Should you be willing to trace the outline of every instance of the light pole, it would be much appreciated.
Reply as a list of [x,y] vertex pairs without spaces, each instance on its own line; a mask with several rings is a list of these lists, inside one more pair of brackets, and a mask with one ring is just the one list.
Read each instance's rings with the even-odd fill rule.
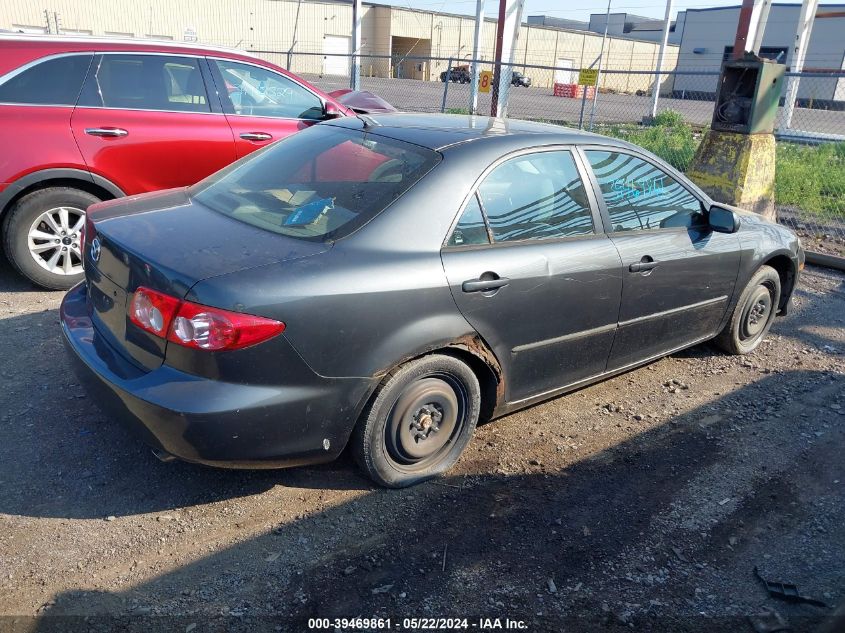
[[592,132],[597,99],[601,82],[604,52],[608,31],[610,13],[612,0],[608,0],[605,25],[598,65],[594,95],[591,107],[589,126],[589,130]]

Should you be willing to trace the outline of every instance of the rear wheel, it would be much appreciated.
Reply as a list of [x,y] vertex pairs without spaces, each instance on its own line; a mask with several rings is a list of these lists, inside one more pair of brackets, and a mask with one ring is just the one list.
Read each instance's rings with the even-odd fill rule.
[[358,465],[377,483],[385,487],[401,488],[435,477],[453,466],[472,437],[480,411],[480,388],[477,378],[469,367],[458,359],[444,355],[432,355],[407,363],[391,373],[359,421],[352,438],[352,450]]
[[82,256],[82,243],[86,209],[101,199],[85,191],[67,187],[52,187],[35,191],[20,198],[7,212],[3,228],[3,243],[6,255],[14,267],[25,277],[37,285],[50,289],[68,289],[83,279]]
[[780,277],[777,272],[769,266],[763,265],[752,277],[743,291],[729,321],[721,333],[715,339],[716,344],[728,353],[735,354],[746,354],[752,352],[762,341],[770,328],[779,304],[781,291]]

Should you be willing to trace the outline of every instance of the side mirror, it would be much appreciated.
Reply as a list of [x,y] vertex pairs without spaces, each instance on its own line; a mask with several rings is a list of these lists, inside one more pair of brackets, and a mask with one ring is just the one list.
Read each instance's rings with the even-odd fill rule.
[[339,118],[339,117],[343,116],[340,110],[336,104],[329,101],[325,101],[323,108],[323,118],[327,120]]
[[708,218],[709,225],[712,230],[716,232],[727,233],[735,233],[739,228],[740,221],[738,215],[734,212],[728,209],[714,205],[709,209]]

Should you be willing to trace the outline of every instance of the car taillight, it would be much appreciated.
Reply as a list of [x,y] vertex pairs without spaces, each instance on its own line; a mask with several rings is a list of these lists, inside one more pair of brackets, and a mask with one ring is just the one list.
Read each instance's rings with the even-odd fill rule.
[[182,346],[211,351],[236,350],[268,340],[284,331],[286,324],[271,319],[223,310],[180,300],[147,288],[141,287],[136,290],[130,306],[130,320],[144,330]]
[[139,287],[134,294],[130,306],[130,320],[142,329],[162,338],[166,338],[174,315],[179,308],[180,300],[170,296],[144,287]]

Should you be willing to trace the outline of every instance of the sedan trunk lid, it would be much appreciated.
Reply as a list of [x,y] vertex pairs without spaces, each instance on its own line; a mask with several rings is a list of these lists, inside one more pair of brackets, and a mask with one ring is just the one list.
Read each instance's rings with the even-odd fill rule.
[[[92,206],[89,210],[95,234],[87,242],[85,261],[91,317],[96,328],[112,345],[147,370],[161,366],[167,342],[136,327],[129,321],[128,310],[132,295],[138,287],[144,286],[181,299],[198,281],[242,270],[315,255],[327,251],[330,245],[275,234],[233,219],[209,209],[190,197],[186,189],[182,188],[116,200]],[[96,237],[98,249],[92,246]]]

